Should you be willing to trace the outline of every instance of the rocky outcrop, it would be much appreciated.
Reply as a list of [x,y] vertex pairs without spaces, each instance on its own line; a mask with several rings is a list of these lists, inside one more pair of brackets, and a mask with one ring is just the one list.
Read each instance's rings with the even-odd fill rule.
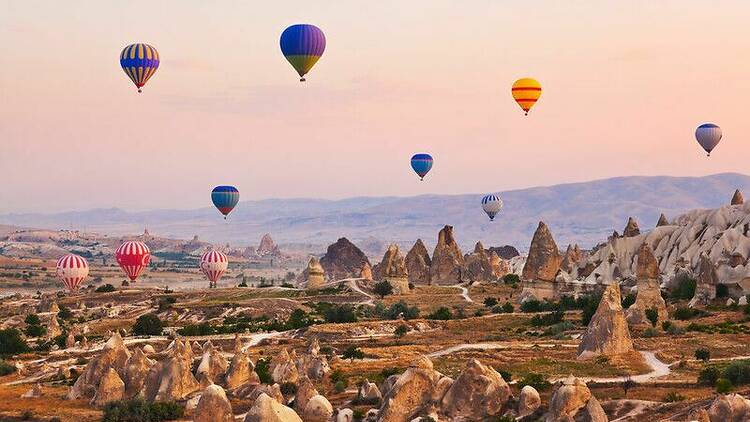
[[453,227],[446,225],[440,231],[438,237],[438,241],[433,253],[430,270],[430,279],[432,284],[456,284],[462,280],[462,270],[464,263],[463,255],[453,235]]
[[319,394],[312,383],[309,378],[302,376],[304,377],[300,377],[295,396],[294,403],[294,410],[299,414],[304,414],[305,409],[309,400],[313,397]]
[[305,270],[303,270],[302,276],[304,280],[305,287],[309,289],[316,289],[320,288],[324,286],[326,282],[325,277],[325,272],[322,266],[319,261],[316,257],[311,257]]
[[248,354],[241,350],[238,350],[234,355],[229,365],[229,369],[227,371],[225,384],[228,389],[234,389],[248,382],[260,383],[258,376],[254,371],[254,366]]
[[230,403],[223,388],[217,385],[212,384],[205,389],[201,395],[194,413],[193,422],[234,422],[234,417]]
[[302,422],[302,419],[290,408],[283,405],[263,392],[255,401],[253,405],[246,415],[244,422]]
[[618,283],[613,283],[605,290],[596,312],[592,318],[582,338],[578,348],[578,359],[587,359],[599,355],[611,356],[630,352],[634,350],[627,323],[621,303],[620,289]]
[[632,237],[637,236],[640,234],[640,230],[637,222],[633,217],[629,217],[629,218],[625,227],[623,231],[623,237]]
[[583,258],[583,254],[578,245],[577,244],[573,246],[569,244],[562,258],[560,266],[561,269],[571,275],[575,274],[578,267],[579,262],[581,262]]
[[670,224],[665,215],[663,214],[664,213],[660,214],[659,218],[656,224],[656,227],[668,226]]
[[339,238],[337,242],[329,246],[324,256],[320,259],[320,263],[324,269],[329,280],[337,280],[358,277],[364,264],[369,262],[365,254],[356,246],[346,238]]
[[464,256],[464,268],[463,279],[466,281],[495,281],[497,278],[489,256],[481,242],[476,242],[473,252]]
[[333,415],[333,408],[329,401],[323,396],[319,394],[309,398],[303,413],[303,420],[306,422],[328,422]]
[[511,267],[509,262],[499,257],[496,252],[492,251],[489,254],[489,260],[490,266],[492,273],[494,279],[499,279],[512,271]]
[[391,244],[386,251],[381,262],[373,267],[374,280],[386,280],[393,286],[395,294],[404,294],[409,292],[408,279],[408,273],[404,257],[403,257],[397,244]]
[[125,372],[126,364],[130,357],[130,353],[124,345],[123,341],[120,335],[116,333],[105,344],[101,352],[89,361],[84,370],[70,390],[67,397],[70,399],[90,399],[94,397],[100,382],[109,371],[109,369],[114,369],[121,378],[125,376]]
[[576,421],[599,422],[607,422],[608,419],[598,400],[593,396],[586,383],[577,378],[570,376],[556,384],[550,401],[549,410],[545,418],[545,422],[565,422]]
[[733,205],[740,205],[744,204],[744,199],[742,194],[740,190],[736,189],[732,197],[730,204]]
[[417,284],[430,284],[430,273],[431,259],[425,246],[421,239],[418,239],[408,253],[405,258],[408,275],[410,283]]
[[423,356],[413,362],[407,370],[397,378],[393,385],[384,396],[382,406],[379,413],[381,422],[407,422],[420,415],[434,403],[438,403],[442,398],[439,393],[438,384],[443,375],[433,369],[432,361]]
[[636,276],[638,289],[635,303],[627,309],[626,316],[628,323],[635,325],[650,323],[645,312],[650,309],[656,309],[658,316],[658,321],[664,321],[668,319],[668,314],[665,301],[661,295],[658,263],[654,255],[653,250],[649,244],[645,243],[640,246],[637,257]]
[[309,352],[297,358],[296,365],[298,374],[303,375],[314,380],[322,380],[330,371],[330,366],[325,356],[319,354],[319,345],[317,345],[317,338],[311,343]]
[[517,417],[525,417],[537,412],[535,411],[541,407],[541,399],[537,390],[533,386],[526,385],[520,390],[517,412]]
[[196,372],[196,377],[199,378],[203,375],[212,382],[218,382],[221,376],[222,376],[227,372],[228,362],[221,352],[209,341],[204,346],[204,352],[201,360]]
[[102,406],[112,401],[120,400],[124,397],[125,389],[125,384],[120,377],[114,368],[109,368],[100,381],[94,398],[92,402],[95,406]]
[[135,350],[126,363],[123,380],[126,387],[125,394],[125,398],[131,398],[137,395],[142,389],[146,378],[151,368],[155,362],[147,358],[141,349],[136,348]]
[[559,270],[562,259],[559,250],[549,229],[545,223],[540,221],[532,239],[527,259],[523,269],[521,277],[525,280],[536,281],[534,280],[553,282]]
[[520,256],[519,252],[514,246],[508,245],[496,247],[490,247],[488,251],[490,252],[494,252],[501,258],[505,260],[510,260],[513,258]]
[[[45,339],[51,340],[63,334],[62,330],[57,319],[57,312],[50,314],[47,324],[45,325],[46,329],[46,334]],[[57,304],[53,302],[53,304],[56,308]]]
[[711,422],[745,422],[750,420],[750,401],[739,394],[719,395],[712,403],[708,410],[708,416]]
[[485,366],[475,359],[470,359],[465,369],[451,385],[442,399],[442,412],[451,419],[472,420],[483,420],[501,414],[511,394],[510,388],[500,374],[491,367]]
[[711,262],[708,256],[704,253],[700,257],[695,291],[694,296],[689,303],[689,307],[696,307],[708,305],[710,301],[716,298],[716,288],[719,282],[715,267]]
[[370,382],[366,378],[359,387],[357,395],[357,401],[360,403],[375,405],[380,404],[382,400],[382,395],[376,384]]
[[180,342],[165,360],[160,361],[153,365],[146,378],[143,389],[146,400],[151,401],[175,401],[182,400],[194,392],[199,390],[200,386],[191,371],[192,357],[188,358],[189,347],[185,346]]
[[279,384],[292,383],[297,383],[299,376],[296,364],[286,349],[282,349],[272,360],[270,367],[271,374],[274,382]]
[[258,247],[256,250],[256,254],[261,257],[270,256],[280,256],[280,251],[278,247],[274,242],[270,234],[267,233],[262,236]]
[[366,262],[360,271],[359,277],[365,280],[373,280],[373,272],[372,268],[369,263],[370,262]]

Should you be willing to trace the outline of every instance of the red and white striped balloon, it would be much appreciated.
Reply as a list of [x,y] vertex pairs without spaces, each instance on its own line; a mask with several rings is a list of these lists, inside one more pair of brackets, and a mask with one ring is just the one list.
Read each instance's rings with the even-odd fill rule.
[[115,255],[118,263],[122,269],[130,279],[131,281],[135,281],[141,272],[150,262],[150,251],[145,243],[138,241],[126,241],[117,248]]
[[64,284],[67,289],[72,292],[77,291],[80,286],[87,277],[89,273],[89,266],[85,258],[72,254],[68,254],[58,259],[56,266],[56,275]]
[[200,268],[208,280],[215,285],[215,284],[222,276],[228,268],[228,258],[224,253],[214,250],[203,253],[200,262]]

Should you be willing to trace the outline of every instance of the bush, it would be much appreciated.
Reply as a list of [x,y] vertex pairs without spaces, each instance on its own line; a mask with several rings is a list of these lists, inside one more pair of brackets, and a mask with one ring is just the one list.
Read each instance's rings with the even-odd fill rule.
[[483,302],[486,307],[491,308],[492,308],[497,305],[498,302],[496,298],[492,297],[486,297]]
[[663,401],[669,403],[679,402],[685,400],[685,397],[677,392],[672,391],[668,393],[663,397]]
[[649,327],[642,332],[642,337],[647,338],[651,338],[656,337],[658,336],[658,332],[652,327]]
[[729,296],[729,289],[727,285],[725,284],[718,284],[716,287],[716,294],[717,298],[724,298]]
[[559,310],[546,314],[540,315],[536,315],[531,318],[530,322],[532,326],[548,326],[552,325],[557,324],[563,321],[564,317],[564,311]]
[[400,318],[401,315],[405,320],[409,320],[414,319],[419,317],[419,309],[415,306],[409,307],[406,302],[400,301],[392,305],[388,309],[381,312],[382,316],[388,319],[394,320]]
[[716,386],[716,391],[721,394],[726,394],[730,392],[733,388],[733,385],[731,381],[725,378],[721,378],[716,381],[715,388]]
[[172,305],[176,303],[177,301],[178,300],[174,297],[170,296],[166,296],[161,298],[158,300],[158,309],[160,312],[168,309],[172,307]]
[[740,360],[738,361],[734,361],[728,364],[722,373],[722,378],[728,379],[732,384],[736,386],[750,384],[750,361],[744,360]]
[[25,332],[28,337],[41,337],[45,335],[47,331],[46,328],[39,325],[28,325],[30,326],[26,327]]
[[373,288],[374,293],[375,293],[382,298],[393,293],[393,287],[386,279],[375,284]]
[[441,307],[435,311],[429,315],[428,315],[427,319],[438,320],[449,320],[453,318],[453,314],[452,314],[451,310],[446,307]]
[[658,309],[654,307],[645,310],[645,315],[653,327],[656,327],[656,325],[658,321]]
[[30,314],[28,315],[27,315],[24,321],[27,325],[40,325],[41,321],[37,314]]
[[502,279],[505,284],[517,284],[521,281],[519,276],[515,274],[510,273],[505,275]]
[[286,382],[281,385],[280,388],[281,393],[286,397],[292,396],[296,394],[297,390],[297,385],[294,383],[290,382]]
[[671,293],[671,298],[677,300],[688,300],[692,299],[695,293],[696,285],[697,284],[696,279],[692,278],[687,278],[681,280],[678,285],[674,287]]
[[95,289],[96,294],[97,293],[105,293],[112,292],[116,291],[116,289],[113,285],[108,283],[100,286]]
[[701,311],[687,307],[677,307],[674,312],[674,318],[680,320],[688,320],[693,318],[702,314]]
[[0,360],[0,376],[5,376],[13,373],[16,371],[16,367],[4,360]]
[[667,332],[671,331],[670,330],[674,325],[671,321],[667,320],[668,321],[663,321],[661,325],[663,331]]
[[103,422],[158,422],[179,419],[183,417],[184,411],[183,407],[176,403],[172,402],[159,402],[149,403],[141,399],[133,399],[131,400],[125,400],[109,403],[104,407]]
[[708,366],[701,370],[698,376],[697,380],[699,384],[712,386],[715,385],[720,376],[720,370],[715,366]]
[[10,328],[8,329],[0,330],[0,355],[12,355],[22,353],[29,351],[29,348],[24,340],[20,331],[14,328]]
[[134,335],[161,335],[163,330],[163,325],[161,321],[157,315],[153,313],[149,313],[138,317],[132,329]]
[[512,373],[506,370],[501,370],[503,369],[497,370],[496,368],[496,370],[503,378],[506,382],[510,382],[512,379]]
[[263,358],[258,360],[255,366],[255,371],[258,376],[261,383],[268,384],[273,384],[273,378],[270,372],[270,358]]
[[324,316],[325,321],[329,323],[348,323],[357,321],[357,317],[355,312],[353,306],[349,305],[332,305],[329,309],[325,311]]
[[73,314],[71,310],[67,307],[63,305],[59,306],[59,311],[57,315],[60,319],[65,320],[69,320],[73,318]]
[[349,359],[352,361],[355,359],[364,359],[365,355],[364,354],[360,349],[353,345],[349,345],[351,346],[347,347],[342,354],[342,358],[345,359]]
[[394,335],[398,338],[400,338],[407,334],[408,330],[408,329],[407,325],[401,324],[394,330]]
[[550,388],[551,384],[544,375],[536,373],[528,373],[518,384],[519,388],[528,385],[533,387],[538,391],[544,391]]
[[710,351],[704,348],[700,348],[695,350],[694,355],[696,359],[701,360],[707,363],[710,359]]
[[334,390],[338,393],[343,393],[346,389],[347,386],[344,381],[339,381],[334,384]]
[[503,311],[506,313],[513,313],[514,311],[514,307],[510,302],[506,302],[502,307]]
[[621,303],[623,308],[627,309],[628,308],[635,303],[636,297],[633,293],[629,293],[623,297]]

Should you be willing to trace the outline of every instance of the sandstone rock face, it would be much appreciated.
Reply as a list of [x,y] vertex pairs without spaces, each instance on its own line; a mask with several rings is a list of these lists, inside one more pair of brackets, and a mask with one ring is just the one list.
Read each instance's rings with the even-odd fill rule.
[[299,414],[304,414],[308,401],[313,397],[319,394],[312,383],[309,378],[305,377],[301,377],[298,385],[297,390],[295,397],[294,404],[294,410]]
[[328,422],[333,415],[333,408],[329,401],[322,395],[318,394],[310,398],[307,403],[303,415],[303,420],[306,422]]
[[262,236],[258,247],[256,250],[257,255],[262,257],[267,256],[279,256],[280,252],[278,246],[274,242],[270,234],[267,233]]
[[492,270],[492,274],[494,279],[499,279],[511,272],[511,268],[509,262],[499,257],[495,251],[490,251],[489,258],[490,266]]
[[363,252],[346,238],[340,238],[333,244],[328,247],[325,255],[321,258],[320,262],[330,280],[337,280],[358,277],[363,265],[370,262]]
[[223,376],[226,372],[228,367],[228,363],[226,359],[219,350],[218,350],[209,342],[207,342],[201,361],[196,371],[196,377],[200,378],[203,375],[212,382],[217,382],[221,376]]
[[578,359],[586,359],[598,355],[612,356],[629,352],[634,350],[627,323],[621,303],[621,297],[619,285],[615,283],[608,286],[603,295],[596,312],[592,318],[582,338],[578,348]]
[[453,227],[447,225],[439,232],[438,241],[433,253],[430,270],[430,279],[432,284],[455,284],[462,281],[462,268],[464,264],[463,255],[453,235]]
[[549,229],[545,223],[540,221],[532,239],[527,259],[523,269],[521,277],[525,280],[555,281],[555,278],[559,270],[562,259],[559,250]]
[[638,236],[640,233],[639,227],[636,221],[633,217],[629,217],[628,221],[625,228],[623,232],[623,237],[631,237]]
[[126,387],[124,398],[131,398],[137,395],[142,389],[146,378],[151,368],[155,362],[147,358],[141,349],[135,349],[135,350],[126,363],[123,380]]
[[302,274],[305,283],[305,287],[309,289],[316,289],[320,288],[324,286],[326,282],[325,277],[325,272],[319,261],[316,257],[311,257],[306,268]]
[[[47,331],[46,335],[46,339],[53,339],[58,336],[62,335],[62,330],[57,319],[57,312],[53,312],[49,317],[46,326]],[[52,303],[55,307],[57,306],[55,302]]]
[[728,394],[719,396],[712,403],[708,410],[708,415],[711,422],[745,422],[750,420],[750,401],[739,394]]
[[453,419],[483,420],[492,416],[499,415],[511,395],[510,388],[499,373],[492,368],[482,365],[477,359],[470,359],[465,369],[452,384],[445,394],[442,400],[442,409],[444,414]]
[[520,256],[519,252],[514,246],[508,245],[497,247],[490,247],[488,252],[494,252],[501,258],[505,260],[511,260],[512,258]]
[[715,268],[708,257],[704,252],[700,257],[696,287],[694,296],[689,303],[689,307],[703,306],[707,305],[712,300],[716,298],[716,287],[719,283],[718,276]]
[[397,244],[391,244],[386,251],[381,262],[373,267],[374,280],[382,280],[390,277],[397,278],[404,278],[408,277],[408,272],[406,266],[405,260]]
[[550,401],[549,410],[545,419],[546,422],[565,422],[574,421],[607,422],[608,419],[597,399],[591,393],[585,383],[577,378],[571,376],[566,379],[557,383],[554,390]]
[[328,362],[325,356],[321,355],[317,352],[313,353],[309,353],[299,357],[296,362],[297,372],[314,380],[322,380],[331,370]]
[[744,204],[744,199],[742,194],[738,188],[734,193],[731,200],[731,205],[740,205]]
[[490,257],[481,242],[477,242],[473,252],[464,256],[464,270],[463,278],[467,281],[495,281],[497,278],[495,272],[490,261]]
[[380,410],[380,422],[406,422],[421,414],[431,403],[440,401],[441,397],[433,397],[441,375],[433,369],[432,363],[427,357],[421,357],[414,362],[395,382],[383,399],[383,404]]
[[343,409],[338,409],[336,417],[335,422],[354,422],[354,413],[352,409],[345,408]]
[[373,272],[372,268],[369,263],[365,263],[360,271],[360,273],[359,277],[365,280],[373,280]]
[[109,368],[100,381],[94,398],[92,402],[95,406],[102,406],[112,401],[122,400],[125,392],[125,385],[115,369]]
[[646,316],[646,310],[651,309],[656,309],[658,313],[658,321],[664,321],[668,319],[668,314],[665,302],[661,295],[658,264],[654,255],[653,250],[650,245],[644,242],[639,249],[637,260],[636,274],[638,286],[638,290],[635,303],[629,307],[625,315],[628,323],[636,325],[650,323]]
[[290,383],[297,383],[299,376],[296,364],[285,348],[277,356],[273,358],[270,367],[271,372],[274,382],[279,384]]
[[670,224],[665,215],[662,213],[659,218],[657,222],[656,227],[666,226],[670,225]]
[[175,401],[182,400],[192,393],[199,390],[200,385],[191,372],[191,360],[187,361],[183,355],[176,353],[162,361],[158,362],[151,368],[144,384],[144,395],[147,401]]
[[517,413],[518,417],[524,417],[533,414],[541,405],[541,399],[537,390],[533,387],[527,385],[522,388],[520,392]]
[[577,244],[574,246],[569,244],[566,251],[563,255],[562,260],[560,266],[561,269],[571,275],[575,274],[579,263],[583,258],[583,254],[578,245]]
[[66,337],[65,344],[65,348],[71,348],[75,346],[75,337],[72,332],[69,332],[67,336]]
[[95,395],[100,382],[110,369],[114,369],[118,375],[125,376],[125,367],[130,355],[119,334],[114,334],[107,342],[99,355],[91,359],[84,370],[68,393],[68,399],[91,399]]
[[376,384],[370,382],[366,379],[359,387],[357,396],[357,400],[362,403],[375,404],[379,404],[382,400],[382,395]]
[[414,284],[430,284],[430,272],[431,260],[428,252],[424,244],[421,239],[418,239],[406,255],[405,261],[410,282]]
[[281,404],[272,398],[265,394],[261,394],[256,400],[254,404],[245,417],[244,422],[302,422],[302,419],[292,409]]
[[217,385],[210,385],[203,391],[194,413],[193,422],[234,422],[234,418],[231,405],[223,388]]
[[254,371],[254,366],[249,356],[241,350],[236,352],[232,359],[226,374],[226,385],[228,389],[234,389],[248,382],[252,382],[259,383],[258,375]]

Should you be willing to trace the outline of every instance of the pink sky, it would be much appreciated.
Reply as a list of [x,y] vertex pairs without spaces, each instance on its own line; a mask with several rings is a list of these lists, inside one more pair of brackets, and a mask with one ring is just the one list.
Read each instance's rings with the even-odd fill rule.
[[[245,199],[485,192],[622,175],[700,175],[731,171],[748,173],[750,123],[744,102],[750,94],[750,39],[747,27],[750,5],[747,1],[466,1],[400,1],[212,2],[182,1],[14,1],[0,3],[0,64],[0,173],[5,181],[0,190],[0,212],[51,211],[115,206],[130,209],[209,207],[209,192],[215,184],[234,184]],[[285,26],[300,22],[317,24],[327,35],[327,51],[302,85],[279,51],[278,38]],[[118,55],[125,44],[147,41],[160,51],[162,65],[139,96],[119,66]],[[526,118],[509,95],[513,80],[527,76],[538,78],[544,89],[541,100]],[[708,160],[692,138],[696,125],[709,121],[721,125],[725,138]],[[430,152],[436,164],[423,184],[410,170],[408,160],[413,152]]]

